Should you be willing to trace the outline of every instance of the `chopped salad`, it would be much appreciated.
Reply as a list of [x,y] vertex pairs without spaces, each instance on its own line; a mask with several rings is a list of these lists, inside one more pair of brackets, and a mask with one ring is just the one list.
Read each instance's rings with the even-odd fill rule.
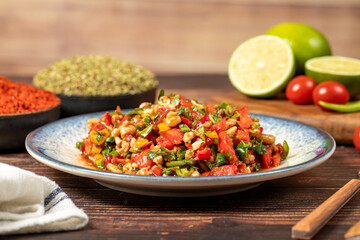
[[81,141],[76,143],[77,148],[81,150],[82,156],[98,169],[118,173],[161,176],[217,176],[250,173],[280,165],[282,160],[286,159],[289,151],[289,147],[285,140],[283,144],[275,143],[275,135],[264,134],[258,118],[249,116],[248,106],[236,108],[226,103],[218,105],[203,105],[194,100],[189,100],[178,94],[172,94],[165,96],[161,90],[156,104],[146,102],[129,112],[124,113],[118,106],[114,112],[107,112],[99,119],[93,118],[87,120],[88,136]]

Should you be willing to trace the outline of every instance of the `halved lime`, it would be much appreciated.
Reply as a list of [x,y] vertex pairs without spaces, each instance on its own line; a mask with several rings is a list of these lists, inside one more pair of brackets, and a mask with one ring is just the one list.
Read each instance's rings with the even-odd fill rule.
[[231,82],[239,91],[246,95],[256,97],[271,97],[283,89],[294,74],[295,70],[295,64],[294,55],[290,46],[287,42],[279,37],[268,35],[260,35],[243,42],[233,53],[230,59],[228,67],[228,75]]
[[305,71],[306,75],[314,79],[318,83],[325,81],[331,80],[336,81],[341,83],[348,89],[350,96],[354,97],[355,96],[360,93],[360,60],[352,58],[347,57],[335,56],[326,56],[324,57],[319,57],[308,60],[305,64]]

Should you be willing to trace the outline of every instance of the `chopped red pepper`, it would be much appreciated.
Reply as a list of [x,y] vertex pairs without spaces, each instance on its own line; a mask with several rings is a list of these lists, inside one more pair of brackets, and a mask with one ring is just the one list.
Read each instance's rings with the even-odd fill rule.
[[106,157],[104,163],[105,161],[105,166],[109,164],[110,163],[112,163],[112,155],[111,157],[110,155]]
[[188,119],[185,117],[180,115],[181,121],[185,124],[190,128],[191,128],[192,124],[192,122]]
[[209,115],[207,114],[205,115],[195,124],[194,129],[197,129],[200,125],[205,123],[205,122],[209,120]]

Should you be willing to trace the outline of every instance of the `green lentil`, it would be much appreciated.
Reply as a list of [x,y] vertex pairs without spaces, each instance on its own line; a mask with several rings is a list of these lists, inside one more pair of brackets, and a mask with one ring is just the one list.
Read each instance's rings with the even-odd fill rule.
[[124,94],[135,94],[147,91],[157,86],[158,82],[155,77],[154,74],[142,67],[129,62],[122,61],[118,59],[104,56],[88,55],[90,56],[77,56],[72,58],[60,60],[47,68],[38,72],[34,78],[34,86],[56,93],[54,94],[75,95],[104,96]]

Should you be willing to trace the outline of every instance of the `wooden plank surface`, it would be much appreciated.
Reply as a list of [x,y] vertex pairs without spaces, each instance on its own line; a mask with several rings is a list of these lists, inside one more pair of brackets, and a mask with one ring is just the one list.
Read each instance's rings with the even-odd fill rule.
[[30,76],[60,59],[77,55],[97,54],[108,55],[143,65],[156,73],[226,73],[228,60],[233,50],[242,42],[251,37],[265,33],[272,25],[289,21],[309,24],[324,33],[329,40],[334,54],[360,58],[360,33],[359,29],[360,15],[360,1],[356,0],[329,1],[297,0],[238,0],[195,0],[191,1],[173,0],[81,0],[77,1],[67,0],[15,0],[1,0],[0,5],[0,74],[8,76],[13,75]]
[[253,113],[262,114],[284,118],[301,122],[317,127],[326,131],[334,137],[337,143],[344,144],[352,144],[352,139],[354,130],[360,123],[360,112],[354,113],[348,113],[328,112],[320,110],[319,108],[312,104],[308,105],[297,105],[285,99],[284,96],[280,94],[278,98],[272,99],[256,99],[247,97],[236,90],[225,94],[211,97],[208,101],[209,103],[218,104],[222,102],[226,102],[236,106],[240,106],[249,105],[249,111]]

